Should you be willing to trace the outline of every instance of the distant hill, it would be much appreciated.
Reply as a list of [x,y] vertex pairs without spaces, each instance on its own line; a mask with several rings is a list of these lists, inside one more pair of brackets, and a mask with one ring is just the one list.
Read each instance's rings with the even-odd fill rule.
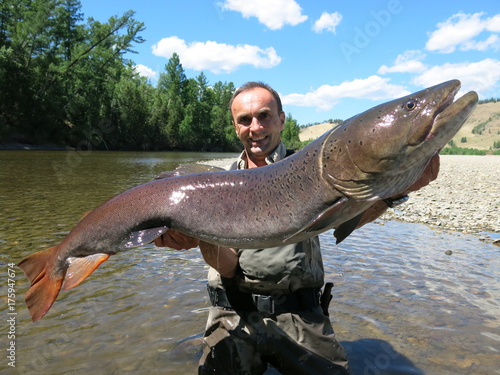
[[[500,142],[500,102],[491,102],[478,105],[473,113],[453,139],[456,146],[466,148],[471,148],[485,150],[492,148],[495,142]],[[301,129],[299,137],[301,141],[304,141],[317,138],[335,126],[337,124],[325,122],[321,124],[309,126]]]
[[[500,102],[479,104],[461,129],[453,139],[454,143],[459,147],[487,150],[493,147],[494,142],[500,142]],[[461,142],[464,137],[467,142]]]

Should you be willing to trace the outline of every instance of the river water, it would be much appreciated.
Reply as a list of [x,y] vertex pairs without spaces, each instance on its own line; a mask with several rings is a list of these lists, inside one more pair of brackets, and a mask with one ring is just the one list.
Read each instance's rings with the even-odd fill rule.
[[[207,267],[196,249],[180,252],[150,245],[111,257],[83,283],[70,291],[62,292],[47,315],[33,324],[22,299],[29,282],[20,269],[8,266],[29,254],[58,244],[85,212],[126,189],[149,180],[159,172],[172,169],[181,163],[232,156],[227,154],[199,153],[179,153],[0,151],[0,258],[2,281],[0,374],[195,374],[199,352],[198,340],[203,333],[209,304],[205,291]],[[377,221],[355,232],[337,247],[330,231],[320,235],[327,279],[335,283],[330,314],[337,336],[349,353],[354,374],[500,374],[500,249],[494,245],[481,242],[477,237],[454,232],[438,232],[420,224]],[[7,298],[8,286],[15,287],[15,298]],[[15,333],[14,352],[8,336]]]

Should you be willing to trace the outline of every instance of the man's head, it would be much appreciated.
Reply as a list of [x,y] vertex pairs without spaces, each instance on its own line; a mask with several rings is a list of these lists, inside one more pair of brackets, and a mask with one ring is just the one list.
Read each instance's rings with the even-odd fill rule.
[[230,102],[230,108],[236,132],[246,151],[248,156],[255,164],[260,166],[265,164],[265,158],[273,152],[280,143],[281,132],[284,127],[285,115],[282,109],[281,101],[276,91],[266,84],[257,82],[249,82],[236,90]]

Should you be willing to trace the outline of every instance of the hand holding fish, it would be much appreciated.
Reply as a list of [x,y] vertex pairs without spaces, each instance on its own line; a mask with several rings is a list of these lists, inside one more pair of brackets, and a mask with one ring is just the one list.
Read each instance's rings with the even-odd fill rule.
[[[439,154],[436,154],[431,160],[421,176],[412,186],[410,186],[402,196],[404,196],[411,192],[417,191],[426,186],[437,178],[439,171],[440,161]],[[383,214],[389,207],[385,201],[385,200],[378,201],[366,210],[362,215],[356,229],[366,224],[375,220]],[[400,198],[398,197],[393,197],[393,199]]]
[[186,235],[181,232],[174,230],[169,229],[162,235],[154,240],[154,244],[159,247],[168,247],[172,248],[176,250],[186,250],[198,247],[199,243],[199,240],[193,237]]
[[207,242],[199,240],[175,230],[169,229],[161,236],[154,240],[154,244],[159,247],[169,247],[178,250],[191,249],[199,246],[202,255],[206,263],[219,272],[221,276],[229,278],[234,277],[238,262],[238,256],[235,250],[231,248],[211,244]]

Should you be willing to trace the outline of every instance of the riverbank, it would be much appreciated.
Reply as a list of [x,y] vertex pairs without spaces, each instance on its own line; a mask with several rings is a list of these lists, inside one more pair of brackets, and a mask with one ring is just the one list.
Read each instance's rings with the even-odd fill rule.
[[442,155],[439,177],[429,185],[421,190],[410,194],[410,199],[404,204],[394,209],[390,209],[380,218],[384,220],[398,220],[408,222],[423,223],[435,228],[440,228],[478,235],[488,242],[494,240],[486,233],[500,233],[500,189],[498,179],[500,175],[500,156],[480,156]]
[[53,144],[36,145],[24,143],[0,143],[0,150],[37,150],[58,151],[62,151],[75,150],[70,147],[64,147]]

